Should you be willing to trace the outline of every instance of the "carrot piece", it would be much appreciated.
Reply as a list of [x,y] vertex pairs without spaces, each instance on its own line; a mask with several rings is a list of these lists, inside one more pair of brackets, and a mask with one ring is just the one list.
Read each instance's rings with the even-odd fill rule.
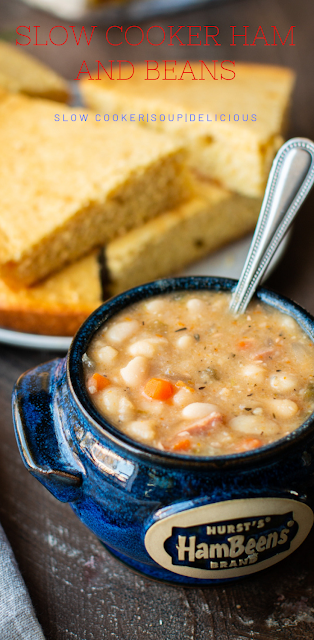
[[151,378],[146,384],[144,390],[146,395],[152,398],[157,400],[161,400],[165,401],[172,397],[174,393],[174,389],[172,384],[169,381],[157,378]]
[[250,338],[241,340],[237,343],[237,347],[241,348],[242,349],[247,349],[251,347],[252,347],[254,340]]
[[178,441],[174,444],[171,446],[170,450],[173,451],[186,451],[190,449],[191,445],[191,440],[188,438],[186,438],[186,439]]
[[87,385],[88,389],[91,393],[95,393],[101,390],[102,390],[110,384],[110,381],[104,376],[98,373],[94,373],[89,379]]
[[235,447],[235,452],[237,453],[249,451],[256,448],[261,447],[263,443],[260,439],[256,438],[247,438],[243,440]]

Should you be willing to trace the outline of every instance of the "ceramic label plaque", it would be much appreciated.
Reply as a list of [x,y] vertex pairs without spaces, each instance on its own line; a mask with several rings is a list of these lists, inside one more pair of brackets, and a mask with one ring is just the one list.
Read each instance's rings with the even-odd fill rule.
[[313,524],[313,513],[309,506],[295,500],[276,498],[256,498],[227,501],[191,508],[169,514],[171,508],[160,510],[156,515],[157,520],[147,531],[145,538],[145,545],[149,554],[158,564],[172,572],[185,576],[204,579],[223,579],[248,575],[275,564],[290,554],[304,541]]

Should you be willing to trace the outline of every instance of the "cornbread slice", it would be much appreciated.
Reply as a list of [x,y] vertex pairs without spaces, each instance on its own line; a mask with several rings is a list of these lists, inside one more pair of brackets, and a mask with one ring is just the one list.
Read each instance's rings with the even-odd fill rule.
[[[5,151],[0,157],[0,185],[1,199],[0,222],[0,275],[11,286],[28,286],[86,254],[93,248],[109,241],[182,201],[189,192],[183,153],[180,142],[158,132],[150,131],[131,123],[100,123],[95,121],[94,114],[64,106],[52,102],[20,95],[7,95],[0,100],[0,145]],[[60,115],[60,121],[55,121],[55,113]]]
[[0,326],[20,331],[48,335],[72,336],[89,314],[102,303],[102,290],[98,252],[93,252],[92,254],[79,260],[43,282],[39,285],[14,291],[7,286],[4,281],[0,279]]
[[159,216],[107,245],[105,252],[110,294],[115,295],[127,289],[160,277],[171,275],[193,262],[253,229],[257,221],[262,199],[244,196],[230,192],[213,184],[198,180],[196,184],[196,196],[178,207]]
[[0,86],[9,92],[25,94],[63,102],[67,101],[69,97],[69,91],[65,80],[47,66],[28,53],[26,53],[24,48],[12,45],[0,40]]
[[[198,173],[218,181],[227,188],[256,198],[263,194],[273,157],[283,141],[282,136],[294,80],[294,74],[290,69],[276,66],[258,65],[239,63],[224,65],[235,71],[235,75],[220,68],[220,63],[216,63],[216,81],[211,77],[201,61],[192,61],[182,76],[186,61],[168,62],[168,68],[175,67],[174,72],[168,71],[167,76],[171,80],[164,80],[165,70],[165,61],[158,63],[160,78],[147,80],[147,64],[136,64],[133,77],[125,82],[111,81],[103,71],[100,81],[85,79],[80,83],[82,93],[87,105],[102,114],[135,114],[136,120],[142,114],[141,126],[165,131],[183,139],[189,150],[189,163]],[[214,74],[214,61],[205,61],[208,68]],[[158,72],[151,71],[148,78],[158,78]],[[154,68],[156,61],[150,61],[150,67]],[[221,80],[221,73],[226,77],[230,80]],[[97,79],[97,72],[91,75]],[[156,120],[151,120],[154,113]],[[114,78],[118,77],[114,70]]]
[[259,199],[251,198],[228,192],[214,185],[198,180],[195,184],[195,195],[187,202],[159,216],[107,245],[104,250],[95,251],[90,255],[79,260],[36,286],[13,291],[0,279],[0,325],[17,330],[50,335],[73,335],[88,315],[108,297],[149,280],[173,274],[189,264],[252,229],[256,221],[261,203]]

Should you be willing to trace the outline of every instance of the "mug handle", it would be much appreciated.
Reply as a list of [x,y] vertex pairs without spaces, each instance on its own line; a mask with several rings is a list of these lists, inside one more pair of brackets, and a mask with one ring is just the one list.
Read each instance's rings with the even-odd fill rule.
[[13,420],[17,442],[22,459],[27,469],[58,499],[63,502],[72,502],[80,497],[82,481],[85,474],[85,470],[80,460],[71,449],[63,431],[61,421],[53,404],[54,400],[54,389],[62,369],[63,359],[55,359],[23,374],[16,383],[13,391],[12,402]]

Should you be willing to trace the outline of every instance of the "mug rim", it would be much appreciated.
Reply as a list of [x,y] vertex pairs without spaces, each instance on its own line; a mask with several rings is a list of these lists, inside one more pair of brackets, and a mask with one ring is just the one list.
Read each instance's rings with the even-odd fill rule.
[[[267,445],[250,451],[225,455],[209,456],[188,455],[160,450],[134,440],[116,428],[100,414],[89,398],[83,376],[82,357],[95,334],[101,326],[116,314],[135,302],[174,291],[203,290],[232,292],[236,288],[237,280],[229,278],[210,276],[187,276],[183,277],[164,278],[137,286],[107,300],[87,318],[73,339],[67,355],[67,379],[73,400],[95,431],[99,439],[108,438],[118,447],[128,451],[131,455],[153,461],[162,466],[200,467],[205,469],[256,463],[257,459],[266,459],[286,450],[296,442],[305,438],[313,425],[314,412],[297,428],[285,436]],[[254,297],[295,319],[298,324],[314,344],[314,317],[302,307],[288,298],[265,287],[258,287]]]

